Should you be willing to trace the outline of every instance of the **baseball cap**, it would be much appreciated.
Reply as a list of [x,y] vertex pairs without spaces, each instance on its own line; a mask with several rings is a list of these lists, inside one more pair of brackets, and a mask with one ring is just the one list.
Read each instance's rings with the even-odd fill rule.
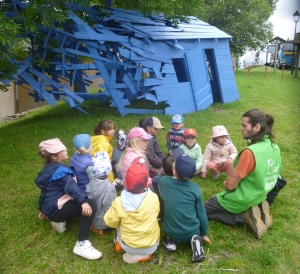
[[126,175],[126,189],[128,192],[135,193],[142,193],[145,187],[146,188],[147,187],[148,177],[149,179],[148,166],[146,160],[144,157],[138,157],[136,158],[135,158],[131,165],[128,169]]
[[100,152],[95,153],[94,157],[92,161],[92,171],[96,178],[104,178],[108,177],[109,173],[111,172],[112,168],[110,160],[108,153],[104,151],[100,151]]
[[78,150],[83,147],[87,150],[91,147],[91,136],[88,134],[78,134],[80,135],[76,135],[73,139],[73,143],[76,149]]
[[197,133],[195,129],[191,128],[187,128],[184,132],[184,137],[191,136],[197,137]]
[[182,148],[176,148],[174,151],[175,164],[175,168],[176,172],[180,179],[187,180],[193,177],[196,171],[196,163],[194,159],[193,159],[189,156],[185,154]]
[[183,117],[179,114],[175,114],[172,118],[171,120],[171,124],[174,123],[183,123],[184,121]]
[[138,137],[148,140],[154,137],[150,135],[144,130],[145,129],[138,127],[134,127],[136,128],[132,128],[129,132],[128,137],[129,140],[133,138]]
[[66,148],[63,144],[58,138],[54,138],[54,139],[45,140],[39,144],[39,148],[42,150],[45,150],[50,153],[55,154],[61,151],[66,150]]
[[149,117],[145,124],[147,126],[152,126],[158,129],[164,129],[164,128],[161,124],[160,120],[158,118],[154,117],[150,117],[150,119]]

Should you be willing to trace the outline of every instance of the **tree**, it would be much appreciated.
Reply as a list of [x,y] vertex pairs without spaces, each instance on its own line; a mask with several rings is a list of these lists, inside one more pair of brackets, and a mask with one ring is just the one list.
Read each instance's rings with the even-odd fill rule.
[[[46,28],[59,27],[66,20],[68,12],[72,10],[72,4],[77,4],[84,7],[97,6],[104,10],[110,6],[126,9],[137,10],[145,14],[158,13],[164,13],[166,17],[175,22],[179,20],[185,20],[185,16],[195,16],[224,31],[231,35],[234,38],[230,45],[232,54],[236,56],[240,56],[247,50],[256,50],[265,46],[272,34],[272,25],[266,21],[275,9],[277,0],[162,0],[71,0],[67,1],[59,0],[48,1],[40,0],[0,0],[0,81],[4,79],[10,79],[17,70],[17,65],[14,61],[15,59],[22,58],[26,55],[26,50],[31,50],[33,54],[36,50],[31,46],[31,42],[34,38],[35,45],[42,47],[44,39],[38,31],[38,27],[42,26]],[[83,8],[82,11],[77,13],[81,18],[85,18],[85,12]],[[0,83],[0,89],[5,90],[5,86]],[[35,56],[38,62],[39,56]]]
[[233,37],[232,41],[230,45],[231,53],[236,56],[241,56],[247,51],[253,51],[264,48],[273,35],[272,30],[273,26],[268,20],[268,19],[274,11],[278,0],[204,0],[203,3],[205,10],[203,20],[227,33]]
[[[13,74],[17,71],[17,66],[14,60],[23,57],[31,44],[30,39],[38,40],[40,35],[37,27],[42,26],[46,28],[57,27],[67,19],[67,13],[72,10],[72,4],[77,4],[86,7],[97,5],[104,9],[110,6],[126,9],[137,10],[145,14],[157,13],[155,14],[163,13],[172,20],[173,19],[183,20],[185,15],[190,15],[195,16],[201,14],[201,6],[202,0],[145,0],[116,0],[112,1],[106,0],[71,0],[67,1],[59,0],[46,1],[42,0],[0,0],[0,80],[10,79]],[[0,89],[7,90],[7,87],[0,83]],[[84,19],[84,9],[80,14],[76,14]],[[41,42],[40,46],[42,46],[43,38]],[[32,48],[30,50],[34,52]]]

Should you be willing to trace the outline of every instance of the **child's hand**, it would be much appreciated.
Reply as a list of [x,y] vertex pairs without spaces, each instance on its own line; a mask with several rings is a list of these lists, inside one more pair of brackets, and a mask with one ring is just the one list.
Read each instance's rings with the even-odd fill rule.
[[81,205],[82,209],[82,215],[86,216],[90,216],[92,214],[92,210],[89,204],[87,203],[85,203]]
[[206,172],[202,172],[201,177],[202,178],[206,178],[206,174],[208,174]]
[[202,238],[203,242],[208,243],[206,244],[211,244],[211,243],[210,239],[206,236],[203,236]]
[[229,165],[233,165],[233,160],[230,158],[229,157],[226,161],[226,163],[231,164]]

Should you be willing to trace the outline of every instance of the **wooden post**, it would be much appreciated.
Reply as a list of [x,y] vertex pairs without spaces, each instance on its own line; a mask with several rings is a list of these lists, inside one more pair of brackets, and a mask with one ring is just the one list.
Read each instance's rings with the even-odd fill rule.
[[249,66],[248,66],[248,76],[250,76],[250,71],[251,67]]
[[282,78],[284,78],[284,66],[282,66]]
[[264,75],[266,79],[267,71],[267,66],[265,66],[265,70]]

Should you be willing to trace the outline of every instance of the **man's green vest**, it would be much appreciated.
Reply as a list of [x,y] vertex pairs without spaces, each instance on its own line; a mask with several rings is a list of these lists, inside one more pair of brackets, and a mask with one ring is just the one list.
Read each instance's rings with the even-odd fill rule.
[[[247,210],[251,207],[259,204],[265,200],[268,192],[272,190],[278,178],[278,176],[282,168],[282,164],[280,154],[280,150],[278,146],[270,141],[269,136],[265,136],[264,140],[249,146],[246,148],[252,151],[255,161],[255,167],[254,171],[240,181],[236,188],[232,191],[225,190],[222,192],[216,195],[219,204],[231,213],[238,214]],[[234,161],[233,170],[237,164],[241,151]]]

